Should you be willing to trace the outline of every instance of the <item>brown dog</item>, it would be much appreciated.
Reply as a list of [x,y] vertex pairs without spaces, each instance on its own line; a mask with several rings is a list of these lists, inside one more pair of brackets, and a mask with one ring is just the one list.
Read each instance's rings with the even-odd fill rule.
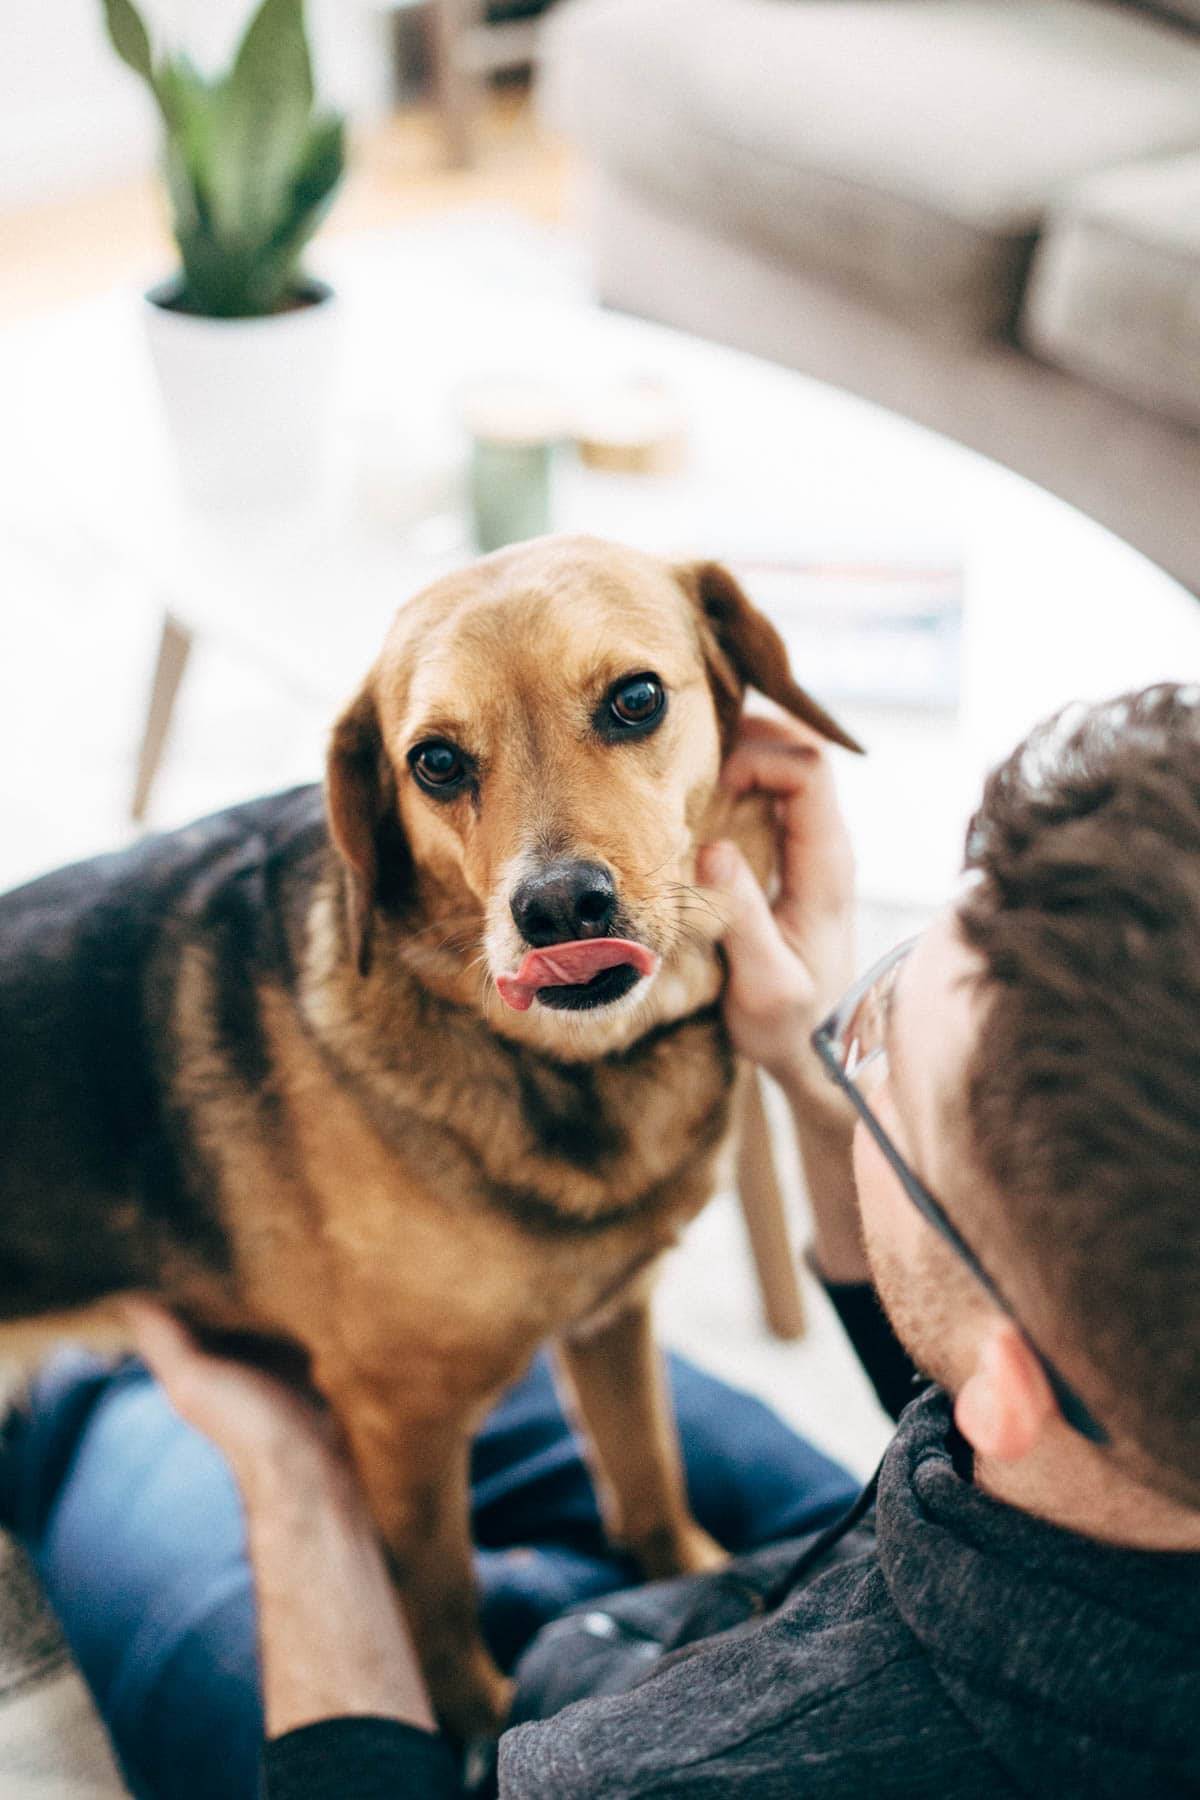
[[716,831],[737,836],[767,872],[770,821],[757,803],[730,810],[716,783],[749,684],[839,743],[851,742],[793,682],[780,638],[719,566],[674,567],[591,539],[548,539],[497,554],[434,586],[401,610],[375,667],[333,731],[324,819],[316,789],[275,797],[37,882],[0,900],[0,1183],[0,1305],[7,1320],[84,1311],[119,1291],[155,1290],[205,1332],[254,1334],[302,1347],[314,1382],[337,1412],[394,1561],[439,1713],[463,1737],[496,1727],[507,1696],[475,1627],[466,1488],[469,1436],[491,1402],[549,1337],[590,1438],[607,1526],[655,1574],[707,1567],[721,1552],[690,1519],[646,1308],[650,1267],[709,1196],[736,1072],[718,1012],[720,918],[695,884],[695,848]]

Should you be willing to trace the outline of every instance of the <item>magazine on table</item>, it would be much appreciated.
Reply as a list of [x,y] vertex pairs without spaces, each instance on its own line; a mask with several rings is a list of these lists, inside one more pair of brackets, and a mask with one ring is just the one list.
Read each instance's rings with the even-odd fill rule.
[[945,712],[957,710],[960,693],[963,586],[962,567],[952,561],[788,560],[733,555],[727,561],[753,600],[770,616],[782,634],[803,683],[824,700]]

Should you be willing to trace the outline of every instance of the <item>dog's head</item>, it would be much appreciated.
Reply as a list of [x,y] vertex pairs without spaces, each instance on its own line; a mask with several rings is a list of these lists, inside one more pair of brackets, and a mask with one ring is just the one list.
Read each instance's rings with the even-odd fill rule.
[[351,951],[363,976],[386,954],[398,954],[431,984],[484,1012],[499,1029],[567,1056],[600,1055],[682,1009],[681,969],[714,971],[719,921],[694,885],[695,850],[710,832],[721,757],[735,733],[747,686],[753,686],[831,740],[857,747],[792,679],[783,642],[723,568],[710,562],[675,568],[646,555],[588,538],[549,538],[502,551],[429,588],[401,610],[366,684],[334,727],[326,794],[333,838],[344,864]]

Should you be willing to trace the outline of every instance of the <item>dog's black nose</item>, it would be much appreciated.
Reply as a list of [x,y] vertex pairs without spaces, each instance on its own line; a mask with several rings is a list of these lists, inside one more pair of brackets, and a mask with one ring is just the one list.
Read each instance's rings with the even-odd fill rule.
[[546,864],[541,871],[519,883],[512,893],[510,904],[513,918],[524,939],[535,949],[555,943],[607,935],[617,909],[617,895],[611,874],[602,865],[579,860],[562,860]]

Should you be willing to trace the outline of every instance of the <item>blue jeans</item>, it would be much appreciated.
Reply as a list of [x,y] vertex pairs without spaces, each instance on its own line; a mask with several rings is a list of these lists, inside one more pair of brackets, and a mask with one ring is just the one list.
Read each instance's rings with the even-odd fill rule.
[[[58,1355],[39,1375],[30,1409],[9,1421],[0,1453],[0,1521],[22,1538],[115,1743],[128,1782],[137,1796],[176,1800],[254,1800],[262,1728],[252,1587],[236,1490],[216,1450],[179,1420],[141,1364],[127,1361],[114,1370],[80,1351]],[[569,1606],[636,1581],[636,1569],[606,1546],[589,1477],[557,1399],[547,1360],[542,1356],[493,1411],[475,1442],[472,1461],[472,1508],[484,1632],[501,1665],[508,1667],[540,1627]],[[672,1357],[670,1374],[693,1512],[732,1552],[818,1529],[841,1512],[857,1491],[852,1477],[785,1426],[759,1401]],[[336,1656],[337,1619],[329,1624],[330,1656]]]

